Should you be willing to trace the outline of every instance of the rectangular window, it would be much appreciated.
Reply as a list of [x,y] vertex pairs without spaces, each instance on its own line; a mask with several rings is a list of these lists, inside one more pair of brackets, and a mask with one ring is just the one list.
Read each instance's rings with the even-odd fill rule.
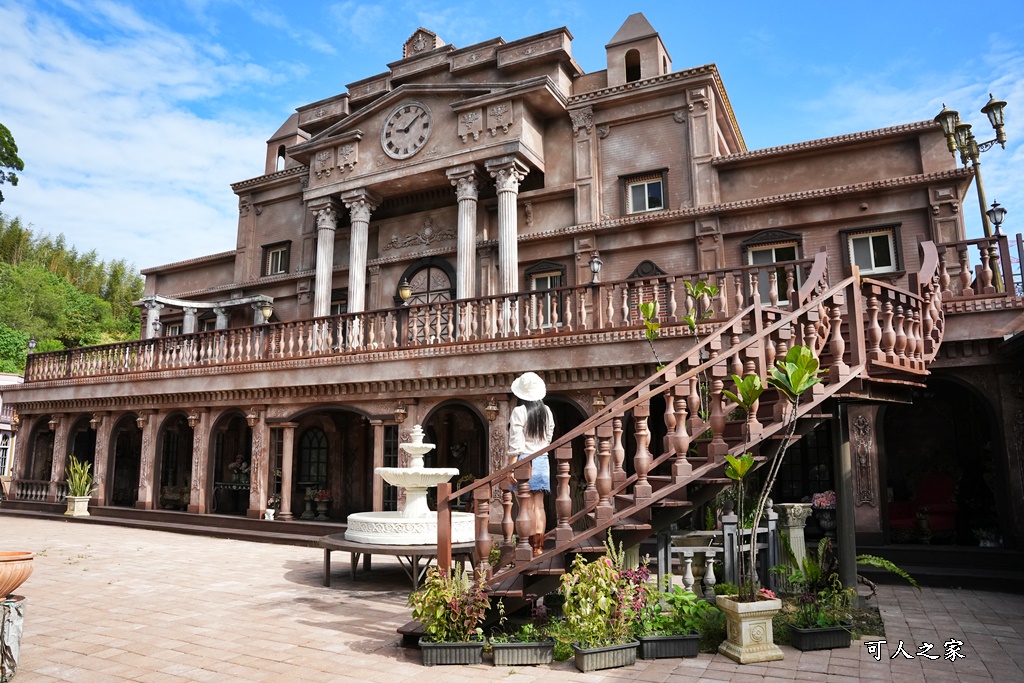
[[[748,252],[748,261],[750,265],[763,266],[783,262],[796,260],[798,249],[795,243],[758,247],[751,247]],[[771,268],[761,268],[758,274],[758,291],[762,304],[766,305],[770,303],[771,283]],[[780,306],[788,305],[787,292],[788,286],[786,270],[783,266],[774,269],[776,277],[775,288]],[[799,282],[795,281],[793,287],[799,287]],[[799,277],[799,271],[795,271],[798,281]]]
[[269,276],[283,274],[289,272],[290,241],[263,246],[262,273],[263,276]]
[[894,245],[894,236],[891,228],[880,231],[850,235],[848,239],[848,243],[850,262],[859,267],[862,274],[876,274],[893,272],[897,271],[897,260]]
[[[384,434],[383,463],[385,467],[399,467],[399,425],[384,425]],[[398,488],[384,481],[383,490],[383,511],[393,511],[398,509]]]
[[199,331],[202,332],[212,331],[216,329],[216,318],[207,318],[199,321]]
[[179,322],[174,324],[168,324],[164,329],[164,336],[176,336],[182,334],[182,326]]
[[10,435],[7,431],[0,433],[0,476],[6,476],[9,465]]
[[625,188],[626,213],[632,214],[667,209],[664,193],[665,183],[664,171],[660,171],[624,178]]
[[538,293],[531,300],[533,308],[533,315],[532,319],[534,327],[545,328],[551,327],[555,313],[559,304],[558,293],[554,290],[561,286],[562,276],[561,272],[538,273],[531,276],[531,290]]

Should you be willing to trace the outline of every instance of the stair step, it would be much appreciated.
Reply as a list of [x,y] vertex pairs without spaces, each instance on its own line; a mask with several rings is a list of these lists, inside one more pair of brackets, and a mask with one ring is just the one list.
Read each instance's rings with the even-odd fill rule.
[[687,500],[677,500],[669,498],[665,498],[653,504],[656,507],[668,508],[673,507],[677,508],[682,507],[692,507],[694,502]]

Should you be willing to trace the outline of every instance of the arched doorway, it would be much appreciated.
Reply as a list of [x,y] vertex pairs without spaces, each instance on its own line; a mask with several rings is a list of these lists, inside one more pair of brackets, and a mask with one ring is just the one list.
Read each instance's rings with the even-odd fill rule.
[[155,506],[167,510],[186,510],[190,501],[192,466],[193,428],[189,426],[185,414],[178,413],[167,418],[162,426],[158,439],[158,450],[155,463],[157,484]]
[[107,499],[109,506],[134,507],[138,499],[142,436],[142,432],[137,425],[135,414],[129,414],[121,417],[114,426],[111,433],[111,452],[113,457],[112,475],[107,482]]
[[48,422],[51,418],[47,415],[42,415],[34,424],[30,438],[25,467],[20,478],[28,481],[49,483],[51,478],[53,460],[54,438],[54,432],[49,430]]
[[913,404],[888,406],[884,413],[885,463],[889,534],[891,542],[978,545],[980,532],[1009,537],[1006,530],[1000,528],[999,504],[1007,501],[1006,480],[997,474],[994,452],[997,438],[990,406],[974,388],[953,378],[934,375],[928,378],[926,389],[914,390]]
[[403,301],[396,291],[396,305],[408,307],[409,314],[407,335],[409,344],[425,344],[447,334],[448,326],[457,326],[457,320],[453,320],[447,307],[428,306],[455,299],[455,270],[447,260],[434,257],[424,257],[411,264],[404,273],[402,280],[409,283],[411,295],[407,301]]
[[[345,519],[351,512],[370,511],[373,505],[373,463],[374,441],[373,428],[365,415],[354,411],[336,408],[326,409],[322,408],[291,418],[296,424],[292,477],[292,513],[294,517],[304,519]],[[316,499],[318,493],[327,499],[322,511],[317,511]]]
[[81,416],[74,423],[69,434],[69,441],[71,445],[70,452],[81,462],[90,464],[90,471],[95,476],[95,465],[96,431],[90,428],[90,416]]
[[209,481],[213,482],[209,504],[209,508],[214,514],[245,515],[249,507],[252,467],[252,434],[243,412],[239,410],[232,410],[221,416],[213,426],[212,435]]
[[[544,399],[552,412],[555,424],[554,439],[557,440],[580,425],[588,416],[574,400],[562,396],[550,394]],[[573,504],[572,509],[573,513],[582,509],[585,503],[583,493],[585,489],[584,468],[586,464],[585,437],[581,436],[572,441],[572,459],[570,465],[569,489]],[[557,517],[554,506],[554,501],[557,494],[557,461],[550,457],[552,494],[544,498],[548,529],[554,528],[557,523]],[[586,517],[577,522],[578,529],[586,528]]]
[[[424,463],[426,467],[458,468],[460,475],[450,481],[454,489],[468,482],[470,476],[474,480],[487,476],[490,470],[487,442],[488,431],[485,420],[474,406],[464,401],[454,400],[442,403],[432,410],[424,421],[425,441],[436,444],[436,448],[425,456]],[[432,506],[437,492],[433,489],[428,495]],[[459,502],[458,507],[469,507],[469,500]]]

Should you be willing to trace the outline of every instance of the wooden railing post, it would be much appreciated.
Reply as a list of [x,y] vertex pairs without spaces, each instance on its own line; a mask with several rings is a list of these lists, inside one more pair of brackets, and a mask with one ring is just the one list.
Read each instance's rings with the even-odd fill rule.
[[[674,405],[676,416],[675,432],[672,436],[672,447],[675,453],[672,468],[673,481],[678,481],[689,476],[692,472],[692,466],[688,459],[688,453],[691,442],[691,437],[687,430],[686,397],[689,391],[689,384],[695,382],[696,378],[673,387]],[[672,397],[667,397],[666,402],[672,401]]]
[[451,513],[449,500],[452,488],[450,482],[441,482],[437,488],[437,515],[438,533],[436,555],[438,568],[443,572],[450,571],[452,563],[451,530]]
[[614,506],[611,500],[612,482],[611,446],[612,428],[608,423],[603,423],[597,426],[598,452],[599,467],[596,479],[596,488],[599,498],[598,504],[595,511],[596,518],[599,522],[611,517],[614,511]]
[[568,521],[572,514],[572,503],[569,486],[570,474],[570,466],[572,458],[572,445],[566,445],[556,450],[555,457],[557,464],[557,493],[555,501],[555,506],[557,518],[557,523],[555,531],[555,539],[556,545],[567,543],[572,539],[573,531]]
[[597,491],[596,484],[598,472],[598,467],[596,459],[596,432],[592,430],[585,436],[585,445],[584,450],[586,457],[586,462],[584,468],[584,478],[586,485],[584,493],[584,501],[586,506],[590,506],[597,503],[600,497]]
[[519,506],[516,522],[517,543],[515,553],[515,561],[531,561],[533,556],[533,549],[530,543],[530,538],[533,521],[529,511],[530,507],[529,502],[531,494],[529,485],[532,469],[532,462],[526,462],[513,469],[517,480],[517,498]]
[[625,458],[625,450],[622,437],[623,432],[621,416],[616,416],[612,418],[612,431],[613,435],[612,446],[613,466],[612,479],[615,486],[626,480],[626,474],[623,466]]
[[473,490],[475,518],[475,534],[477,561],[477,570],[488,579],[494,573],[489,561],[490,552],[492,543],[488,529],[490,513],[489,506],[491,494],[490,486],[480,486]]
[[647,477],[652,460],[648,447],[651,437],[648,427],[648,423],[650,412],[650,403],[648,401],[633,407],[633,413],[635,424],[635,435],[636,449],[633,461],[637,479],[633,487],[635,500],[649,498],[653,491]]

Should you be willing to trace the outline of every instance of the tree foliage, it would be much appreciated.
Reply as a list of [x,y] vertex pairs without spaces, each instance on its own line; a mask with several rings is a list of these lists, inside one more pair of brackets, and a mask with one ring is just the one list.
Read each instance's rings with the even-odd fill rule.
[[[6,126],[0,123],[0,185],[8,183],[13,186],[18,185],[18,177],[15,171],[24,171],[24,164],[18,155],[18,149],[11,132]],[[4,199],[2,192],[0,192],[0,204]]]
[[144,280],[133,265],[119,259],[108,263],[101,260],[95,250],[83,253],[68,245],[64,236],[34,235],[31,227],[23,225],[19,218],[9,218],[0,212],[0,368],[9,372],[19,372],[24,368],[28,338],[37,339],[37,352],[128,340],[139,337],[140,313],[131,303],[142,297]]

